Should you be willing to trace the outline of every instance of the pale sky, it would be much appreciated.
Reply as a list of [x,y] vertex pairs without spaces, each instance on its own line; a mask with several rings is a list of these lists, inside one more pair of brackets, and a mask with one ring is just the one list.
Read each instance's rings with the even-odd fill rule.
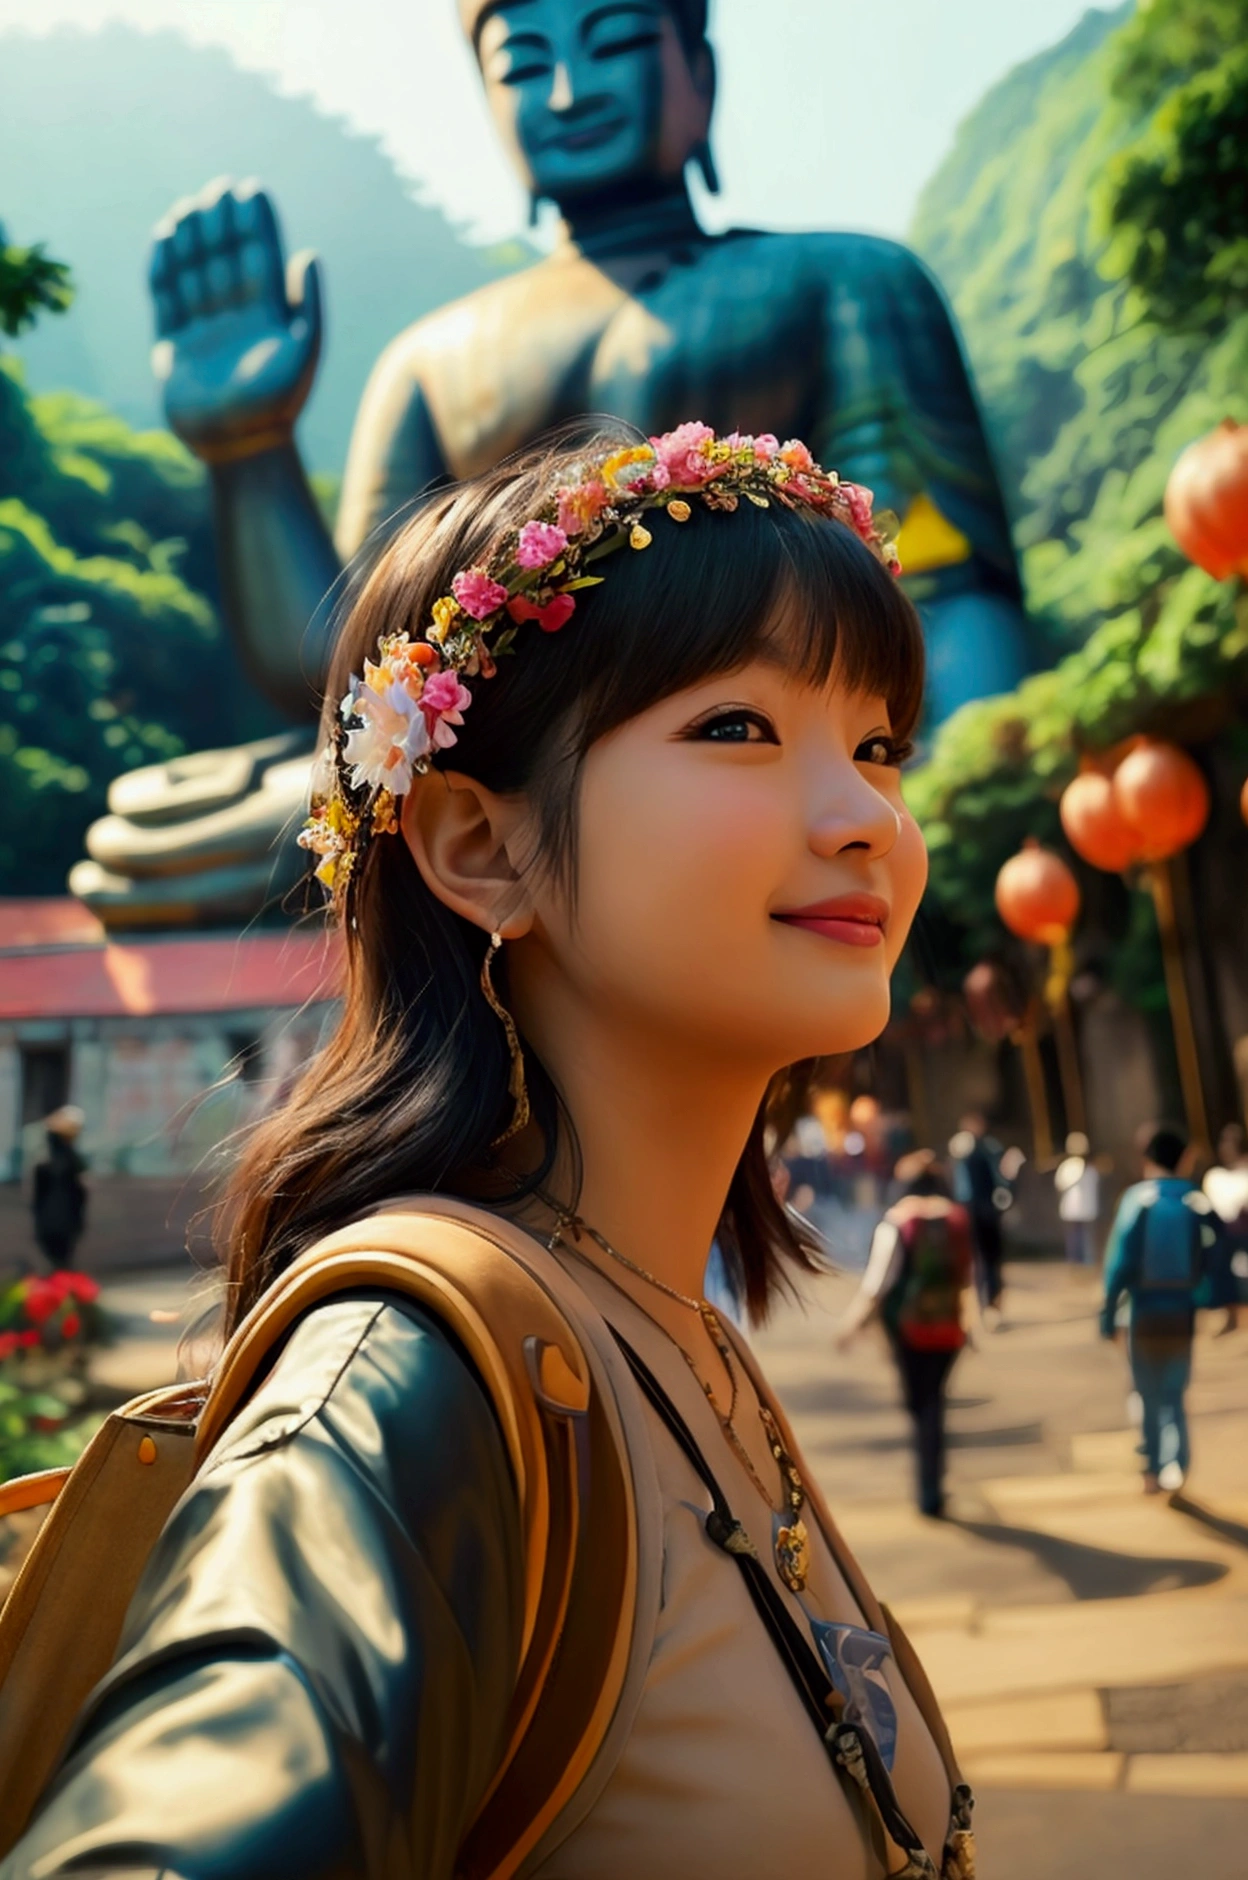
[[[701,207],[707,226],[838,227],[904,235],[919,192],[949,148],[957,123],[1007,69],[1064,36],[1088,8],[1083,0],[711,0],[711,32],[720,62],[720,95],[713,137],[724,193]],[[323,109],[380,138],[399,169],[478,239],[500,239],[524,227],[526,205],[493,137],[453,0],[0,0],[0,28],[44,33],[69,24],[89,29],[117,20],[149,30],[173,27],[193,41],[226,47],[242,65],[270,74],[284,91],[311,95]]]

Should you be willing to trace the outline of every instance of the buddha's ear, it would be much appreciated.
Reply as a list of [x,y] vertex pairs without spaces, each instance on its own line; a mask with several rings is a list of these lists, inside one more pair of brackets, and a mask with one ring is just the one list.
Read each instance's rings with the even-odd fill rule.
[[708,130],[715,103],[717,88],[717,67],[713,48],[708,40],[702,39],[689,59],[690,76],[695,90],[705,106]]
[[523,876],[511,858],[519,845],[527,807],[523,797],[502,796],[462,773],[433,769],[415,780],[401,807],[401,834],[428,889],[447,907],[486,932],[498,931],[511,940],[528,932],[533,922],[533,909]]

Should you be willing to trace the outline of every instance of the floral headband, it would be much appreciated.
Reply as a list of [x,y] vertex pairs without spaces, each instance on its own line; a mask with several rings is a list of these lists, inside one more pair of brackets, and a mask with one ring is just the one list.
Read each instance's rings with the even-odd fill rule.
[[692,495],[714,510],[734,512],[742,498],[756,506],[806,507],[846,524],[893,574],[901,574],[890,513],[873,517],[873,492],[821,468],[803,442],[734,433],[720,438],[705,423],[689,422],[648,442],[616,449],[601,462],[583,467],[579,481],[559,489],[539,513],[508,538],[489,568],[473,567],[454,574],[450,593],[437,600],[421,639],[403,631],[380,640],[377,661],[365,660],[363,678],[353,676],[317,771],[310,814],[298,841],[319,858],[316,876],[338,901],[344,896],[355,862],[374,836],[397,831],[397,803],[438,752],[452,747],[473,695],[464,680],[491,679],[522,626],[533,621],[545,632],[558,632],[573,618],[579,593],[603,581],[590,567],[625,544],[640,552],[654,539],[641,517],[661,509],[674,524],[689,521]]

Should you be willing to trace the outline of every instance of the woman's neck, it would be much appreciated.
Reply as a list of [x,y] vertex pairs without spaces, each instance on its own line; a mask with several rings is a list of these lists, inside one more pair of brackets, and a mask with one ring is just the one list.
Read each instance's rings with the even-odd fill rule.
[[[687,1044],[663,1042],[588,1012],[579,1026],[561,1025],[558,1036],[535,1042],[565,1101],[576,1132],[582,1176],[574,1210],[621,1253],[688,1298],[701,1299],[707,1259],[729,1187],[766,1087],[766,1074],[729,1062],[713,1061]],[[574,1165],[566,1143],[546,1188],[563,1203],[574,1203]],[[656,1302],[640,1282],[624,1286],[650,1310]],[[610,1277],[626,1283],[627,1275],[617,1266]]]

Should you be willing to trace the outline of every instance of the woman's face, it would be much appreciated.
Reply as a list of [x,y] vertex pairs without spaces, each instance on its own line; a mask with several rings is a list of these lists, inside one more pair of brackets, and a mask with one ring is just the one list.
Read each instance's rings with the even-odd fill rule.
[[897,748],[882,699],[848,692],[834,679],[822,690],[793,678],[778,661],[760,657],[734,673],[707,680],[659,703],[600,740],[587,755],[582,782],[575,906],[553,883],[535,888],[533,933],[509,957],[522,1023],[540,1037],[542,987],[553,970],[575,1002],[659,1040],[746,1063],[767,1074],[799,1058],[855,1050],[880,1035],[890,1013],[889,983],[926,881],[926,851],[902,799]]

